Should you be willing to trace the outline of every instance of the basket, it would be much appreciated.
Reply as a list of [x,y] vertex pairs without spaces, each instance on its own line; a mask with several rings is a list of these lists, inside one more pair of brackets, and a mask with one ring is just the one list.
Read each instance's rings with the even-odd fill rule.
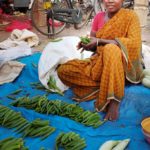
[[142,130],[142,131],[147,142],[150,144],[150,117],[146,118],[141,122]]

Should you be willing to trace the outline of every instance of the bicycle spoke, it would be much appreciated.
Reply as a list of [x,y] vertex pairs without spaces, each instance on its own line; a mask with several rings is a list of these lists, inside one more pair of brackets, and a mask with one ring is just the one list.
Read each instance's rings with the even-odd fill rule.
[[48,19],[47,16],[50,9],[53,8],[68,7],[66,6],[62,6],[67,4],[63,3],[58,3],[60,2],[56,3],[55,0],[52,4],[50,0],[35,0],[32,6],[31,12],[31,16],[32,22],[35,28],[41,33],[47,36],[54,36],[54,35],[59,33],[65,28],[66,24],[66,23],[55,20],[51,18]]

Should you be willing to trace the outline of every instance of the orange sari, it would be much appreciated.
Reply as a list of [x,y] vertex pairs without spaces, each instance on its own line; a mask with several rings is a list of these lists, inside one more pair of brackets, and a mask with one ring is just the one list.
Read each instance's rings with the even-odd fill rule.
[[96,102],[95,105],[97,109],[101,111],[105,109],[107,105],[113,99],[119,102],[123,98],[124,94],[125,78],[129,81],[133,83],[139,83],[141,79],[142,66],[141,65],[141,34],[139,21],[137,15],[131,10],[123,9],[119,9],[121,10],[103,26],[103,28],[96,32],[96,36],[97,38],[113,40],[115,39],[118,43],[119,46],[112,44],[107,44],[103,46],[98,46],[97,49],[96,54],[92,56],[88,59],[82,60],[72,60],[62,65],[58,69],[58,75],[63,82],[65,84],[71,87],[76,95],[76,100],[80,102],[83,101],[94,99],[96,98]]

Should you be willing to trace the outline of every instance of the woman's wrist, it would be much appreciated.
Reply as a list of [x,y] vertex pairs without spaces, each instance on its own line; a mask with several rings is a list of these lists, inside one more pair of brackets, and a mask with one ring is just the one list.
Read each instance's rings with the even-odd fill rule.
[[97,37],[96,42],[96,46],[99,46],[99,39]]

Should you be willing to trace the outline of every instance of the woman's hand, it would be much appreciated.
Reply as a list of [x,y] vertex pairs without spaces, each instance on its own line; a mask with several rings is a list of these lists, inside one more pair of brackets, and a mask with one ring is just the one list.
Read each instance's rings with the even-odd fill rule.
[[82,41],[79,42],[77,46],[78,49],[81,49],[81,52],[85,51],[83,50],[91,51],[95,51],[97,46],[97,38],[93,37],[90,37],[90,43],[86,44],[82,43]]
[[86,50],[90,50],[89,51],[95,48],[96,48],[97,44],[97,38],[93,37],[90,38],[90,43],[87,44],[81,43],[82,47]]

